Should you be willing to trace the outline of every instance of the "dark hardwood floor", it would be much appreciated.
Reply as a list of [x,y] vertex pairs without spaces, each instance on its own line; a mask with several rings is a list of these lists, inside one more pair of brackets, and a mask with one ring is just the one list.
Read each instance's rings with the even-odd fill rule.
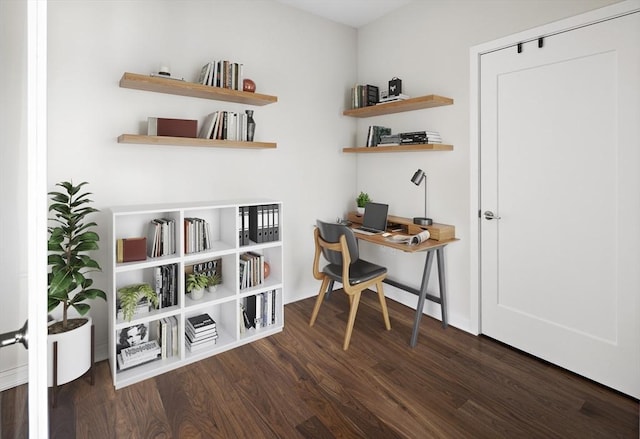
[[[347,299],[338,291],[322,307],[315,327],[307,327],[315,297],[285,306],[285,328],[282,333],[117,391],[112,386],[107,362],[98,363],[95,386],[82,379],[62,387],[57,408],[50,411],[52,438],[482,438],[639,438],[639,401],[629,398],[484,337],[475,337],[452,327],[443,330],[438,321],[424,317],[416,349],[408,348],[414,311],[390,300],[388,304],[393,329],[386,332],[374,293],[365,294],[360,305],[349,351],[341,350],[346,322]],[[1,439],[26,437],[26,425],[8,400],[25,405],[24,386],[4,393],[0,401],[2,410]]]

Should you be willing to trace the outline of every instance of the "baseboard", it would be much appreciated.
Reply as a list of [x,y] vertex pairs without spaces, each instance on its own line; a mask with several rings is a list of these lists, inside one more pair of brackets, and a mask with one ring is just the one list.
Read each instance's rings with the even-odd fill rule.
[[19,386],[28,382],[28,365],[26,364],[21,366],[11,369],[0,372],[0,392]]
[[[0,392],[28,383],[28,365],[26,364],[21,366],[3,371],[0,371]],[[96,345],[95,358],[95,362],[106,360],[108,357],[108,343],[103,343],[105,344]]]

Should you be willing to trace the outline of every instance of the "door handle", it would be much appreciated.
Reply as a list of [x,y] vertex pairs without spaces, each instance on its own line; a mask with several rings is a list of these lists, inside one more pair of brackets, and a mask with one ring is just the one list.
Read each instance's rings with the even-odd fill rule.
[[497,220],[501,219],[501,217],[497,216],[491,211],[485,211],[484,213],[485,219],[490,220],[496,219]]
[[26,350],[28,347],[28,321],[25,322],[22,328],[15,331],[7,332],[9,333],[0,334],[0,348],[12,345],[18,343],[22,343]]

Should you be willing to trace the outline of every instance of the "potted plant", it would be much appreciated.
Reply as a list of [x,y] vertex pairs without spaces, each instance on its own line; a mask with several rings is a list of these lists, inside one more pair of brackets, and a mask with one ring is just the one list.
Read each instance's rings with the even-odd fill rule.
[[208,284],[207,284],[209,293],[212,293],[216,291],[218,285],[222,283],[222,279],[221,275],[217,273],[213,273],[212,275],[208,276]]
[[192,274],[187,275],[186,284],[186,290],[191,293],[192,300],[198,300],[202,298],[204,293],[204,290],[207,286],[209,282],[209,277],[205,274]]
[[[65,190],[49,192],[50,200],[49,211],[54,213],[50,219],[54,224],[48,227],[48,265],[50,269],[48,276],[48,311],[51,312],[62,304],[62,320],[49,325],[48,332],[49,358],[53,358],[53,343],[58,342],[57,384],[63,384],[79,377],[91,367],[91,318],[86,315],[90,308],[87,301],[98,298],[106,299],[106,292],[93,287],[93,280],[87,277],[88,273],[101,271],[100,265],[86,253],[98,249],[99,235],[92,229],[98,225],[94,222],[86,222],[87,216],[99,211],[90,206],[89,192],[82,192],[82,187],[88,182],[83,182],[77,185],[67,181],[56,183]],[[49,367],[49,385],[53,384],[53,367]],[[70,307],[80,315],[76,318],[69,318]]]
[[366,193],[361,191],[357,198],[356,197],[357,207],[357,212],[359,216],[363,215],[364,213],[364,209],[367,203],[371,202],[371,200],[368,194]]
[[120,302],[120,306],[122,310],[124,319],[130,322],[135,313],[137,307],[141,300],[146,299],[147,307],[150,303],[154,308],[158,308],[158,296],[151,286],[147,283],[140,283],[127,286],[118,289],[118,295]]

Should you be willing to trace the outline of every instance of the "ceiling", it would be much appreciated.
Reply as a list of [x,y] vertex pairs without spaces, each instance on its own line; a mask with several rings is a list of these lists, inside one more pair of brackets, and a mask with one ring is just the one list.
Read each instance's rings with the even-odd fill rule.
[[287,4],[291,6],[345,25],[357,28],[367,24],[412,1],[413,0],[276,0],[282,3]]

